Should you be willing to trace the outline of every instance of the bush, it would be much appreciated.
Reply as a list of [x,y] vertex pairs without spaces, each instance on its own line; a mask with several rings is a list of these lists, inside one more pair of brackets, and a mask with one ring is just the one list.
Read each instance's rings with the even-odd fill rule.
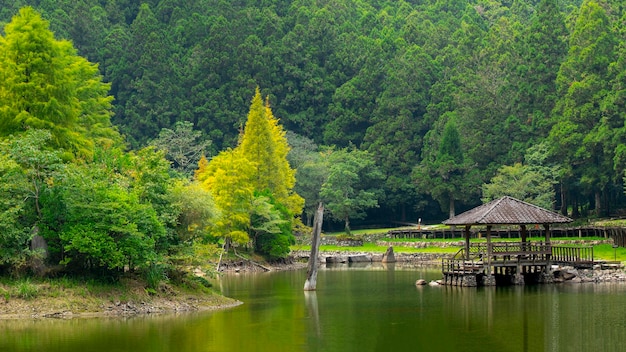
[[17,288],[17,297],[27,300],[29,300],[35,298],[38,294],[38,288],[35,284],[31,283],[29,279],[27,279],[18,283]]

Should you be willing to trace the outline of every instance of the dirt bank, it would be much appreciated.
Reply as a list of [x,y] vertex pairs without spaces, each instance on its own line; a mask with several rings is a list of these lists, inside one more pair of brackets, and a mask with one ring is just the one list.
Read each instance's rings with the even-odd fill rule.
[[126,283],[124,289],[110,288],[104,288],[90,289],[88,285],[74,285],[66,287],[53,281],[43,283],[28,283],[28,288],[32,293],[27,295],[24,288],[19,285],[12,286],[5,284],[0,285],[0,319],[49,318],[105,317],[128,316],[151,314],[160,314],[180,312],[191,312],[232,307],[242,303],[208,289],[192,291],[167,285],[161,285],[159,292],[152,293],[139,283]]

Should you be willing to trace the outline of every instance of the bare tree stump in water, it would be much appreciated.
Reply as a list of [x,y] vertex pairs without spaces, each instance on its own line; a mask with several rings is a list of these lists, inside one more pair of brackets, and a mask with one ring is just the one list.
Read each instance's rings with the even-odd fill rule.
[[389,246],[382,258],[382,263],[395,263],[396,261],[394,251],[392,246]]
[[321,236],[321,232],[323,220],[323,216],[324,208],[322,203],[320,202],[314,218],[313,230],[313,234],[311,246],[311,251],[309,259],[307,274],[307,278],[304,285],[304,291],[312,291],[316,290],[316,283],[318,264],[319,248]]

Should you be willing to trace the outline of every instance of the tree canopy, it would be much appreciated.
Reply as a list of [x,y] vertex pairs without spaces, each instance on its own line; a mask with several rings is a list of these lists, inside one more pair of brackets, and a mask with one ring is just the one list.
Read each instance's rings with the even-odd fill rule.
[[[115,144],[118,140],[108,118],[122,134],[130,149],[139,150],[185,123],[203,135],[195,141],[212,141],[207,158],[239,145],[256,87],[264,87],[259,106],[272,102],[271,110],[283,130],[310,139],[319,149],[355,147],[370,152],[383,176],[379,208],[367,214],[381,224],[420,218],[440,220],[450,215],[450,193],[454,193],[456,207],[467,208],[482,202],[481,190],[504,166],[527,165],[524,159],[531,147],[546,144],[546,164],[558,170],[554,208],[575,216],[589,214],[607,215],[624,205],[623,178],[626,158],[624,112],[624,10],[620,3],[612,0],[424,1],[389,0],[221,2],[202,0],[174,2],[168,0],[124,1],[78,0],[74,1],[0,0],[0,24],[9,24],[2,33],[0,96],[0,134],[23,133],[27,126],[48,129],[52,135],[49,144],[62,148],[62,160],[92,157],[96,144]],[[471,172],[455,187],[445,183],[443,155],[437,160],[444,129],[453,116],[465,165],[453,167]],[[311,158],[295,172],[295,188],[306,192],[304,205],[314,205],[326,172],[322,163]],[[25,24],[30,23],[38,34],[28,41],[38,44],[31,61],[15,61]],[[275,188],[275,199],[294,214],[303,201],[285,201]],[[418,180],[439,179],[428,186]],[[256,169],[280,167],[262,163]],[[24,88],[33,99],[24,100]],[[39,72],[26,80],[26,72]],[[55,81],[44,89],[40,83]],[[173,153],[167,157],[177,165]]]

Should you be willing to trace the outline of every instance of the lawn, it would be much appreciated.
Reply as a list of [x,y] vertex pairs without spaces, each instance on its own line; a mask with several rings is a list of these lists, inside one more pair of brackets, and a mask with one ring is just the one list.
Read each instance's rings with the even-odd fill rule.
[[[403,246],[400,243],[423,242],[456,242],[463,241],[463,238],[453,239],[432,239],[402,238],[398,239],[386,238],[380,240],[387,242],[394,247],[394,252],[399,253],[434,253],[455,254],[462,246],[452,246],[446,247],[434,246],[422,248],[415,248]],[[612,261],[616,260],[622,262],[626,261],[626,248],[620,247],[614,249],[611,244],[594,245],[594,260],[601,260]],[[347,252],[359,252],[384,253],[387,249],[389,245],[378,245],[375,243],[366,243],[362,246],[350,247],[331,245],[324,245],[320,246],[320,251]],[[306,245],[294,245],[291,250],[299,250],[310,251],[311,247]],[[519,238],[499,238],[493,240],[500,242],[518,242]],[[531,242],[539,242],[545,240],[543,237],[533,237],[528,239]],[[551,241],[568,240],[573,240],[573,238],[563,237],[555,237]],[[484,238],[472,239],[472,243],[483,243],[487,240]],[[585,240],[602,240],[605,238],[599,237],[586,237]],[[381,232],[386,233],[388,229],[382,229]],[[374,232],[368,232],[369,235]],[[573,243],[572,246],[578,246]]]

